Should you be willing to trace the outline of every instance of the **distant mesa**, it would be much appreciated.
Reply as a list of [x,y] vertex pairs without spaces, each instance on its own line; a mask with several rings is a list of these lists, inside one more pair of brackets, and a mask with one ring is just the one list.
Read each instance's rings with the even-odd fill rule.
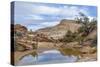
[[78,28],[82,26],[81,24],[75,23],[75,21],[74,20],[70,20],[64,19],[62,20],[61,20],[59,24],[55,26],[46,28],[43,28],[36,31],[38,33],[42,33],[50,37],[53,37],[55,39],[59,39],[63,37],[66,33],[66,32],[70,30],[71,32],[75,32],[79,29]]

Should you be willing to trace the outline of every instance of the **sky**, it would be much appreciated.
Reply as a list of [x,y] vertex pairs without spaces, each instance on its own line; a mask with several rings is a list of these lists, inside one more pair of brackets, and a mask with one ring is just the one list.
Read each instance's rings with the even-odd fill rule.
[[28,30],[32,29],[33,31],[38,30],[38,29],[47,27],[54,26],[58,24],[59,24],[62,19],[67,19],[72,20],[77,16],[79,16],[79,12],[82,12],[83,13],[91,19],[93,18],[97,18],[97,7],[95,6],[90,6],[76,5],[66,4],[62,4],[46,3],[42,3],[26,2],[17,1],[15,2],[14,3],[14,12],[15,10],[14,15],[14,20],[15,24],[20,24],[25,26],[29,29]]

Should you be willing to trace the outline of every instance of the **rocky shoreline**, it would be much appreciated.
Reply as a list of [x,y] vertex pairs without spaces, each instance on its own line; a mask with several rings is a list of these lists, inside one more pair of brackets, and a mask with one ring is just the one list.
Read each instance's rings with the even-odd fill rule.
[[33,49],[24,51],[19,51],[15,52],[15,59],[17,59],[15,62],[19,61],[18,60],[18,56],[19,58],[23,55],[22,54],[26,55],[24,54],[30,54],[28,53],[34,52],[41,53],[48,50],[52,50],[55,49],[60,51],[62,53],[60,54],[67,55],[72,55],[70,54],[78,56],[78,60],[75,62],[83,62],[92,61],[96,61],[97,59],[97,52],[95,47],[85,46],[76,45],[78,46],[74,47],[73,43],[71,46],[71,43],[70,43],[65,46],[63,46],[63,43],[59,43],[55,45],[55,44],[51,42],[52,43],[48,42],[39,42],[38,45],[39,43],[37,50],[35,49],[34,51]]

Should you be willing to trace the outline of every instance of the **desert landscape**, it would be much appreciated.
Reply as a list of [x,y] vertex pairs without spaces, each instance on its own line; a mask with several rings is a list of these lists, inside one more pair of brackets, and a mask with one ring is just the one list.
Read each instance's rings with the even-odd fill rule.
[[62,63],[83,62],[92,61],[96,61],[97,59],[97,7],[95,6],[77,5],[63,4],[45,3],[39,3],[23,2],[15,1],[17,2],[12,2],[12,8],[11,33],[11,64],[18,66],[23,65],[32,65],[43,64]]
[[[78,61],[77,59],[76,62],[87,61],[93,61],[97,60],[97,20],[95,19],[93,19],[90,23],[88,17],[86,17],[83,13],[82,16],[81,14],[82,18],[78,18],[74,20],[72,20],[62,19],[58,25],[51,27],[44,28],[34,31],[30,30],[29,32],[26,27],[22,25],[18,24],[14,25],[14,44],[15,42],[14,46],[15,62],[16,64],[20,59],[21,58],[26,55],[32,53],[33,53],[34,57],[37,56],[39,55],[37,54],[40,54],[45,51],[52,50],[56,50],[60,51],[61,54],[65,56],[68,55],[73,55],[78,57]],[[80,20],[83,19],[85,20]]]

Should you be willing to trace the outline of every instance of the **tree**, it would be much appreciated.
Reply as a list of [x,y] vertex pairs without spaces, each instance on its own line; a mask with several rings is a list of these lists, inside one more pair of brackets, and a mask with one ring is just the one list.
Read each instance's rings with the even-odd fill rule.
[[79,23],[77,24],[82,23],[82,18],[76,17],[75,19],[76,23]]
[[72,33],[69,29],[63,39],[64,42],[71,42],[75,41],[75,39],[77,36],[78,35],[77,32]]
[[[83,33],[84,36],[87,36],[90,33],[90,28],[92,30],[91,26],[90,26],[90,21],[89,21],[89,18],[86,15],[80,12],[79,14],[80,15],[80,18],[79,18],[80,20],[78,22],[80,22],[82,24],[82,27],[80,27],[78,31],[79,31],[79,33]],[[93,20],[94,23],[94,20]],[[91,25],[93,25],[91,24]],[[80,18],[81,18],[81,19]]]
[[89,19],[86,15],[81,12],[79,12],[79,16],[78,16],[75,18],[76,22],[76,23],[80,23],[84,25],[87,25],[89,21]]
[[94,29],[97,27],[97,19],[93,18],[90,23],[90,27]]

